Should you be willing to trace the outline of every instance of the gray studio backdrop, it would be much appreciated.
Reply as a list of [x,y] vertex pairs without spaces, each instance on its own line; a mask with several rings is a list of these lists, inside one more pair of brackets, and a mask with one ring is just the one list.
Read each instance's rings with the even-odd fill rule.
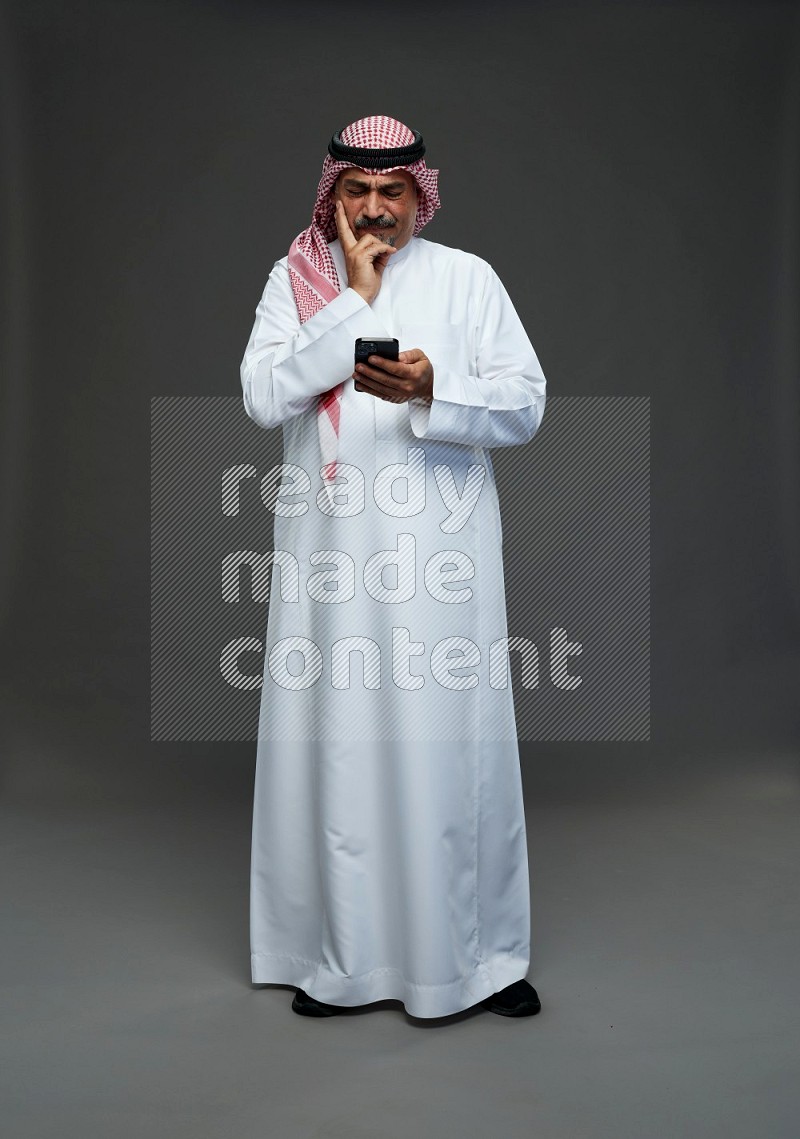
[[[150,415],[152,397],[240,397],[239,365],[269,269],[307,222],[330,131],[364,114],[389,113],[421,129],[441,177],[442,208],[424,236],[484,256],[502,278],[538,352],[552,397],[649,397],[651,437],[651,742],[619,743],[620,749],[781,746],[794,737],[800,546],[797,344],[799,70],[797,6],[777,4],[494,4],[490,12],[407,3],[375,25],[375,8],[313,3],[290,9],[250,3],[6,3],[0,16],[3,151],[2,548],[3,689],[17,732],[81,739],[60,775],[64,787],[88,765],[123,780],[123,749],[163,756],[168,744],[150,744]],[[519,486],[509,456],[495,452],[501,502]],[[252,762],[256,745],[216,743],[204,755]],[[11,786],[49,773],[11,766]],[[608,746],[584,742],[564,746],[602,759]],[[515,518],[517,541],[537,541]],[[527,741],[526,758],[544,754]]]

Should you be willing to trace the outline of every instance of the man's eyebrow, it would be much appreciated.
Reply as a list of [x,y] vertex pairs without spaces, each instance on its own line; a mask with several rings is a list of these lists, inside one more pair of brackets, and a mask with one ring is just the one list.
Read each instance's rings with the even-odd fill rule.
[[[365,188],[369,186],[368,182],[356,178],[348,177],[344,179],[344,185],[350,188]],[[407,184],[401,180],[394,181],[380,184],[379,188],[385,190],[403,189]]]

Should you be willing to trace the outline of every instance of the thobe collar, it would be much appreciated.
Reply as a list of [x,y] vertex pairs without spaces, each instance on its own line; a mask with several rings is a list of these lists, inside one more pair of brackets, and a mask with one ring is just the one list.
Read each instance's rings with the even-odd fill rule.
[[416,240],[412,235],[407,244],[390,257],[385,270],[389,270],[405,260],[409,254]]

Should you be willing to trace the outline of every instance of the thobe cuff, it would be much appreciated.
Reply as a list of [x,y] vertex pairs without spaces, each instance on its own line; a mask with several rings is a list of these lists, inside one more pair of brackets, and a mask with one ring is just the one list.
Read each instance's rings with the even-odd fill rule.
[[419,399],[409,400],[409,414],[412,430],[417,437],[464,443],[471,442],[470,435],[476,426],[475,413],[487,407],[477,386],[468,387],[469,377],[462,377],[456,372],[437,368],[434,376],[433,397],[431,404]]
[[454,442],[470,446],[507,446],[527,442],[537,429],[543,413],[544,395],[531,397],[528,382],[521,377],[510,384],[507,380],[492,387],[493,381],[438,368],[434,376],[433,399],[430,405],[419,399],[408,400],[409,419],[412,430],[417,438]]

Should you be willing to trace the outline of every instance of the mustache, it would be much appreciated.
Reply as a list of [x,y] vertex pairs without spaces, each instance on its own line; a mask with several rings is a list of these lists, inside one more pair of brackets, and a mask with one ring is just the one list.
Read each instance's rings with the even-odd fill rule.
[[395,219],[384,215],[375,219],[366,218],[362,217],[355,220],[354,227],[360,229],[369,227],[382,228],[391,228],[396,224]]

